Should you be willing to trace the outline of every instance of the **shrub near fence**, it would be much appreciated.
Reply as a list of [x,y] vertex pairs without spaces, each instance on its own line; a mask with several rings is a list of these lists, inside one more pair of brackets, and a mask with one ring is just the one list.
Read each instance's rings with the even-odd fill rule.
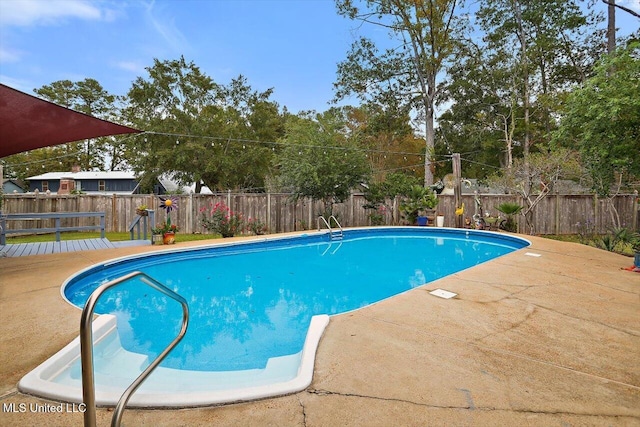
[[[200,224],[200,210],[209,208],[217,203],[225,203],[235,212],[242,213],[245,219],[254,218],[267,224],[270,234],[317,228],[317,215],[324,211],[323,203],[309,199],[293,201],[290,194],[276,193],[235,193],[177,195],[178,209],[172,213],[172,222],[179,226],[182,233],[207,232]],[[165,212],[159,208],[160,200],[156,195],[93,195],[71,195],[15,194],[5,196],[3,213],[97,212],[106,212],[106,232],[127,232],[129,226],[135,217],[135,207],[143,205],[156,211],[156,222],[165,221]],[[589,195],[550,195],[541,202],[535,210],[533,217],[536,234],[577,234],[578,224],[588,221],[594,224],[596,232],[604,233],[613,225],[605,201]],[[362,194],[354,193],[343,203],[334,205],[334,213],[344,227],[365,226],[370,225],[369,216],[371,212],[361,207],[367,203]],[[614,200],[622,225],[638,230],[638,207],[636,195],[618,195]],[[486,194],[480,196],[484,212],[497,215],[497,206],[504,202],[512,202],[525,205],[518,196]],[[437,211],[445,216],[445,226],[452,228],[455,224],[454,196],[440,195]],[[385,224],[401,224],[398,209],[400,199],[386,201]],[[38,220],[40,224],[12,221],[11,228],[45,228],[54,226],[47,220]],[[72,227],[94,225],[95,218],[69,218],[61,225]],[[475,211],[474,195],[464,194],[461,199],[465,206],[464,217],[471,217]],[[518,216],[519,232],[526,232],[522,216]]]

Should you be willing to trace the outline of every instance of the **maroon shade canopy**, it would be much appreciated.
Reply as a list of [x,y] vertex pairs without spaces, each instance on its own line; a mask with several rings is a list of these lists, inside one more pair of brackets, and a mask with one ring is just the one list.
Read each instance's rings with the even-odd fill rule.
[[83,114],[13,89],[0,83],[0,158],[13,154],[39,148],[104,136],[141,132],[141,131]]

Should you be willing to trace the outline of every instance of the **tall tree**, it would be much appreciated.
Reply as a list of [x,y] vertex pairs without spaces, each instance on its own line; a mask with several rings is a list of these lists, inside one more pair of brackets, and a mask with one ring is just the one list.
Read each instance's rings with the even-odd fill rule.
[[393,99],[386,105],[368,103],[356,108],[349,107],[345,109],[347,121],[348,134],[357,139],[359,145],[366,150],[366,156],[372,172],[372,178],[374,182],[383,182],[388,173],[401,172],[423,178],[424,174],[422,161],[424,154],[424,140],[414,135],[410,122],[409,110],[393,105]]
[[290,117],[287,123],[286,135],[283,141],[286,145],[274,161],[279,170],[280,182],[283,187],[293,193],[294,198],[309,197],[315,200],[323,200],[325,207],[325,214],[331,215],[334,204],[345,200],[355,186],[368,180],[370,170],[363,151],[354,140],[348,138],[345,131],[346,120],[343,111],[335,107],[321,114],[296,116]]
[[[34,91],[41,97],[62,106],[99,118],[110,120],[117,116],[116,97],[104,89],[96,79],[87,78],[81,81],[75,82],[68,80],[56,81],[49,85],[45,85]],[[77,153],[76,157],[66,156],[66,162],[77,163],[85,170],[104,169],[110,148],[110,138],[97,138],[78,143],[68,144],[66,148],[67,154]],[[60,157],[59,150],[53,150],[53,157]]]
[[575,1],[555,0],[541,0],[534,2],[518,0],[487,0],[480,5],[475,21],[476,25],[463,41],[456,45],[456,61],[449,69],[439,102],[447,101],[452,105],[439,118],[439,135],[452,151],[467,153],[463,158],[471,161],[465,169],[465,175],[483,178],[495,168],[512,166],[518,156],[528,157],[528,153],[546,149],[557,123],[557,113],[561,106],[566,92],[588,78],[596,58],[603,50],[600,32],[596,31],[597,17],[592,14],[585,15]]
[[[532,148],[534,141],[548,141],[553,122],[551,115],[552,106],[558,101],[554,98],[558,93],[585,76],[583,54],[578,53],[585,51],[586,26],[587,20],[575,0],[540,0],[533,2],[518,0],[487,0],[481,6],[478,12],[478,21],[481,28],[486,34],[485,40],[487,51],[490,55],[503,58],[503,62],[510,65],[517,102],[521,109],[521,115],[517,119],[522,121],[524,132],[521,143],[525,161]],[[543,124],[542,133],[537,135],[532,123],[535,114],[535,122]]]
[[616,45],[616,28],[615,24],[616,20],[615,8],[616,8],[615,0],[609,0],[607,8],[607,53],[611,54],[615,51]]
[[555,136],[555,142],[579,150],[584,164],[593,179],[593,188],[601,197],[609,197],[611,189],[640,178],[640,42],[632,42],[625,48],[603,58],[596,68],[594,76],[588,80],[584,86],[573,91],[567,99],[560,126]]
[[[252,90],[242,75],[226,86],[217,84],[194,64],[182,58],[175,60],[160,61],[156,59],[153,66],[147,68],[148,78],[137,77],[128,94],[127,116],[131,122],[148,131],[131,144],[131,157],[136,170],[144,174],[143,185],[148,189],[154,180],[163,174],[168,174],[184,185],[195,182],[198,190],[200,181],[215,191],[228,188],[259,189],[264,188],[264,177],[268,173],[274,140],[283,133],[283,118],[279,113],[277,104],[269,100],[272,90],[261,93]],[[258,138],[267,138],[272,144],[260,142]]]
[[469,39],[457,47],[459,61],[449,69],[449,74],[441,96],[451,102],[449,109],[442,114],[439,120],[439,136],[444,139],[450,152],[465,152],[465,157],[475,162],[465,169],[465,177],[483,178],[487,172],[486,167],[511,167],[515,156],[522,153],[521,147],[524,134],[521,117],[522,109],[518,100],[518,85],[515,73],[516,63],[510,56],[498,51],[491,51]]
[[354,93],[362,99],[373,99],[379,102],[390,96],[395,97],[400,105],[409,105],[424,119],[426,151],[424,185],[433,184],[432,164],[435,144],[435,102],[438,91],[437,76],[444,68],[452,52],[452,35],[456,29],[454,16],[460,1],[456,0],[336,0],[339,15],[387,29],[392,39],[397,40],[399,45],[381,52],[370,39],[362,38],[353,44],[346,60],[338,64],[338,80],[335,84],[337,101]]

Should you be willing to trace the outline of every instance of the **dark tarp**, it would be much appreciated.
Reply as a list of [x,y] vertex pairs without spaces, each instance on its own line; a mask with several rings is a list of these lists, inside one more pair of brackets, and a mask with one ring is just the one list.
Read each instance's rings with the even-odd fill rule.
[[39,148],[104,136],[141,132],[141,131],[83,114],[24,93],[4,85],[0,84],[0,158],[6,156]]

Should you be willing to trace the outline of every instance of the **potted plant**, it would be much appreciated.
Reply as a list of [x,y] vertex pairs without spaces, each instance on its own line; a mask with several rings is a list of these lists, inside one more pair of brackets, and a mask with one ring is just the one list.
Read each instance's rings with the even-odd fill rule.
[[632,243],[631,241],[632,248],[634,252],[634,265],[635,269],[640,269],[640,233],[635,232],[633,236]]
[[412,225],[416,224],[421,225],[426,225],[429,220],[433,221],[435,218],[435,208],[438,203],[437,195],[428,187],[424,187],[420,185],[412,185],[409,190],[409,194],[407,194],[405,199],[400,205],[400,211],[404,218]]
[[163,236],[165,224],[157,224],[156,227],[152,227],[151,229],[152,237],[152,244],[155,245],[163,244]]
[[174,197],[159,197],[161,201],[160,207],[165,210],[166,214],[166,219],[165,223],[158,226],[159,230],[163,236],[163,244],[171,244],[175,243],[175,235],[180,229],[174,224],[172,224],[171,217],[171,212],[178,207],[177,203],[177,199]]
[[147,209],[148,209],[147,205],[142,204],[136,207],[136,214],[140,216],[148,216],[148,214]]
[[510,202],[504,202],[495,208],[506,215],[506,220],[502,223],[502,227],[505,231],[512,232],[517,232],[517,224],[514,219],[514,215],[519,214],[524,207],[516,203]]

